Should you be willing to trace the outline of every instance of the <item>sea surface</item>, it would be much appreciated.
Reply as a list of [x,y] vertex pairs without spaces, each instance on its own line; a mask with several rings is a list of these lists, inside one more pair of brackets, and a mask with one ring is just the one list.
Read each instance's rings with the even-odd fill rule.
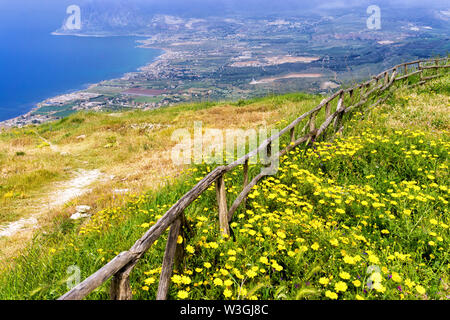
[[[36,106],[36,104],[48,98],[86,88],[91,84],[104,80],[121,77],[124,73],[136,71],[140,67],[152,62],[161,54],[162,50],[136,48],[136,37],[92,37],[56,36],[50,34],[60,27],[66,15],[64,4],[55,2],[43,7],[36,7],[36,2],[18,0],[18,2],[10,1],[10,5],[0,4],[0,121],[10,119],[26,113]],[[20,2],[29,4],[21,7]]]

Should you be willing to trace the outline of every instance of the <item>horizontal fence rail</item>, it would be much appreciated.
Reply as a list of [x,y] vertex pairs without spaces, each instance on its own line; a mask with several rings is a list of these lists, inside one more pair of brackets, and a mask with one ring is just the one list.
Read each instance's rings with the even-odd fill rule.
[[[278,159],[298,147],[324,137],[329,132],[334,134],[343,130],[343,119],[345,115],[355,110],[359,110],[364,104],[375,101],[364,110],[370,110],[387,100],[390,95],[380,96],[392,87],[394,83],[419,75],[419,81],[413,85],[421,85],[446,73],[439,74],[439,70],[447,71],[449,67],[449,57],[437,59],[418,60],[397,65],[373,77],[367,81],[347,89],[342,89],[325,99],[316,107],[302,115],[276,134],[262,142],[260,146],[241,158],[225,166],[219,166],[207,175],[190,190],[159,219],[128,251],[122,252],[104,266],[57,300],[80,300],[112,278],[110,289],[110,298],[114,300],[132,300],[132,293],[129,280],[130,274],[140,259],[160,236],[170,227],[162,267],[157,295],[157,300],[166,300],[168,295],[173,268],[183,257],[184,250],[182,245],[177,244],[178,236],[188,228],[184,214],[185,210],[201,195],[215,184],[218,205],[220,230],[223,235],[230,235],[230,229],[229,224],[238,208],[244,204],[253,187],[273,169],[273,163],[249,181],[249,160],[262,152],[267,152],[270,159]],[[244,178],[242,190],[229,209],[227,205],[225,175],[243,165],[243,174]],[[289,134],[290,142],[285,148],[275,154],[271,154],[272,144],[285,134]],[[324,123],[317,124],[318,114],[324,110]],[[306,120],[307,122],[301,130],[299,125]]]

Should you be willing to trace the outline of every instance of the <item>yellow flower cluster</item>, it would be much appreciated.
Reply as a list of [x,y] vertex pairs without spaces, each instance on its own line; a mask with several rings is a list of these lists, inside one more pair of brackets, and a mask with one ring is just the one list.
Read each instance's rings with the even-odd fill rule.
[[[246,209],[238,211],[230,225],[233,235],[232,239],[221,238],[217,223],[214,188],[209,189],[210,194],[201,196],[195,203],[212,199],[212,207],[193,211],[190,222],[195,234],[178,240],[179,244],[185,246],[185,267],[172,277],[173,289],[172,295],[181,299],[201,299],[205,297],[220,299],[268,299],[305,296],[330,299],[363,299],[386,298],[390,299],[419,298],[433,292],[427,287],[436,280],[427,276],[435,271],[437,280],[450,269],[446,258],[449,236],[448,199],[449,195],[447,158],[450,144],[443,140],[432,140],[419,144],[416,139],[426,139],[422,133],[406,131],[389,135],[368,129],[358,135],[337,139],[332,143],[317,143],[305,153],[299,149],[283,157],[278,174],[262,181],[251,190]],[[157,277],[148,277],[142,280],[147,289],[156,290]],[[227,184],[239,185],[240,177],[234,175],[226,180]],[[404,159],[406,167],[397,168],[399,159]],[[236,195],[237,190],[229,187],[228,194]],[[150,220],[149,225],[157,221]]]

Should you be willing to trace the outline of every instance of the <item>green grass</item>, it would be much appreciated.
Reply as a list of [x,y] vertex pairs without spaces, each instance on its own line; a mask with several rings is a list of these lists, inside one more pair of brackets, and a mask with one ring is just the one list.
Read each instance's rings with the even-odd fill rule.
[[[130,171],[143,173],[139,177],[148,176],[149,168],[142,168],[142,160],[157,155],[170,148],[175,143],[170,140],[172,132],[178,128],[193,128],[193,121],[203,121],[205,126],[226,127],[233,125],[246,128],[252,127],[255,116],[268,118],[270,123],[286,118],[292,119],[317,103],[320,97],[311,95],[293,94],[284,96],[258,99],[239,107],[224,102],[187,104],[147,111],[129,111],[118,114],[91,112],[80,112],[56,121],[34,126],[0,131],[0,200],[2,204],[0,211],[0,224],[11,221],[30,213],[24,202],[30,203],[39,197],[43,197],[55,182],[68,180],[73,172],[80,168],[86,170],[99,169],[103,172],[125,177]],[[161,124],[162,128],[148,131],[132,128],[149,124]],[[47,139],[65,155],[56,152],[40,139],[39,135]],[[159,168],[153,170],[161,175],[168,164],[160,162],[153,165]],[[227,115],[232,114],[234,110],[243,116],[227,121]],[[144,183],[155,185],[154,181]],[[77,139],[82,135],[85,139]]]
[[[183,242],[188,252],[181,266],[177,266],[169,298],[210,299],[239,298],[254,299],[440,299],[448,296],[449,271],[448,250],[449,240],[448,195],[449,191],[448,156],[450,144],[448,119],[442,116],[442,99],[448,99],[449,76],[424,87],[399,91],[383,106],[360,119],[361,114],[347,120],[350,125],[334,142],[319,142],[309,149],[299,148],[283,160],[278,174],[261,182],[250,195],[247,208],[240,208],[232,220],[232,239],[223,239],[219,232],[214,185],[185,211],[191,230]],[[80,267],[82,280],[94,272],[121,251],[126,250],[186,192],[213,167],[200,166],[191,168],[182,176],[161,190],[130,199],[127,206],[102,210],[84,224],[60,218],[45,234],[40,233],[26,253],[17,259],[12,270],[5,270],[0,276],[0,299],[55,299],[67,291],[68,267]],[[135,299],[155,299],[165,244],[165,234],[139,262],[131,276],[131,283]],[[236,186],[242,185],[241,169],[226,176],[229,206],[240,190]],[[56,124],[53,130],[75,130],[82,121],[72,121],[73,117]],[[89,295],[87,299],[107,299],[109,287],[108,282]],[[272,97],[271,108],[277,108],[293,97]],[[174,118],[178,115],[177,107],[158,111]],[[209,105],[194,105],[187,107],[196,112],[205,109]],[[253,177],[259,172],[259,166],[252,166],[250,172]]]

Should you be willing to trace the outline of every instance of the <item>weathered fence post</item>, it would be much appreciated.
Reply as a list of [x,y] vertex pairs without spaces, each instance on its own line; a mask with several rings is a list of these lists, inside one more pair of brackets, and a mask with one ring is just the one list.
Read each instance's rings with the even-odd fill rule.
[[166,300],[169,289],[170,284],[173,270],[173,266],[176,259],[177,248],[179,248],[178,243],[178,238],[180,234],[183,221],[182,216],[173,222],[170,228],[169,235],[167,241],[162,267],[158,289],[156,299],[159,300]]
[[316,128],[316,121],[317,113],[319,112],[315,112],[311,115],[309,125],[309,131],[311,132],[315,130]]
[[110,289],[110,300],[132,300],[132,290],[131,290],[129,277],[131,272],[134,268],[137,263],[137,261],[132,262],[117,273],[116,273],[112,279]]
[[230,234],[228,219],[228,212],[226,194],[226,190],[224,176],[222,175],[217,179],[216,184],[216,193],[219,211],[219,222],[221,233],[224,235],[229,236]]
[[390,87],[395,81],[397,74],[397,68],[394,68],[390,77],[389,84],[388,82],[388,87]]
[[353,88],[349,91],[349,95],[351,100],[351,104],[353,104],[354,93],[354,89]]
[[296,127],[294,126],[290,131],[290,141],[291,143],[295,142],[295,133]]
[[317,114],[320,110],[319,111],[312,113],[307,124],[306,125],[305,130],[309,130],[308,135],[309,133],[309,137],[305,143],[306,146],[308,146],[315,137],[316,129],[316,118]]
[[423,74],[424,70],[422,67],[422,63],[420,62],[418,62],[418,70],[421,71],[420,74],[419,82],[420,80],[421,82],[423,78]]
[[328,119],[331,115],[331,106],[330,102],[327,102],[325,106],[326,119]]
[[336,111],[338,112],[338,113],[334,121],[334,128],[335,132],[339,131],[340,128],[339,128],[343,115],[343,111],[345,110],[344,103],[344,96],[345,92],[343,90],[340,95]]
[[[243,179],[243,189],[245,189],[248,184],[249,176],[248,172],[249,168],[249,159],[248,159],[244,162]],[[245,209],[246,207],[247,197],[245,197],[245,199],[243,201],[243,208]]]

